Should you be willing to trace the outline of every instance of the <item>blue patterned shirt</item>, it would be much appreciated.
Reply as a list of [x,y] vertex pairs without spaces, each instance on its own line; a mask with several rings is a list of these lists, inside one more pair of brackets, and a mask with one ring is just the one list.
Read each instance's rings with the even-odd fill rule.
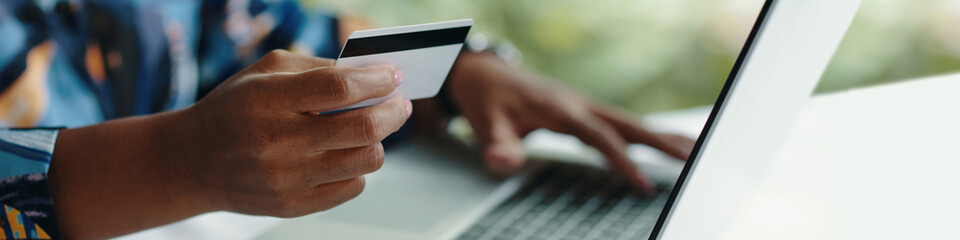
[[[339,51],[337,18],[319,11],[305,12],[296,1],[237,1],[149,0],[127,1],[104,0],[66,1],[3,0],[0,4],[0,129],[0,202],[4,209],[0,213],[0,238],[57,238],[59,234],[46,178],[58,131],[44,127],[77,127],[95,124],[111,119],[146,114],[187,107],[228,77],[273,49],[286,49],[333,59]],[[32,129],[9,129],[13,127]]]

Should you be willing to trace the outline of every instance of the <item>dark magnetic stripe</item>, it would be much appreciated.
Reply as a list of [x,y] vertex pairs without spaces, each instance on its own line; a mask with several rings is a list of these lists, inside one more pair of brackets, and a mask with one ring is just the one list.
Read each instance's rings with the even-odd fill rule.
[[441,46],[463,43],[470,28],[470,26],[459,27],[407,33],[380,36],[349,39],[340,55],[341,58],[384,53],[417,49]]
[[1,140],[0,139],[0,151],[6,152],[20,156],[26,159],[33,160],[46,163],[50,163],[50,159],[52,156],[52,154],[48,152],[27,147]]

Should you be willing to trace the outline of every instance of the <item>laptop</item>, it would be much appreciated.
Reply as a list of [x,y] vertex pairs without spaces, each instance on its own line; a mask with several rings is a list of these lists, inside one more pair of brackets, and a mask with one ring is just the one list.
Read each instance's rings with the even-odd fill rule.
[[[548,132],[536,133],[527,140],[529,145],[545,145],[546,158],[573,158],[573,161],[536,161],[522,173],[505,180],[491,177],[484,172],[478,151],[448,143],[412,141],[387,151],[385,167],[367,177],[367,188],[360,196],[332,210],[283,222],[258,238],[271,239],[321,238],[326,239],[711,239],[722,238],[731,221],[749,204],[798,113],[809,97],[856,13],[861,0],[766,0],[760,9],[750,32],[713,106],[688,113],[677,113],[663,121],[667,124],[686,121],[692,123],[676,127],[698,137],[689,159],[683,162],[652,154],[645,154],[642,146],[630,147],[638,151],[630,154],[658,184],[659,194],[651,197],[640,197],[622,180],[603,168],[596,159],[596,154],[571,137]],[[587,149],[570,153],[569,149]]]

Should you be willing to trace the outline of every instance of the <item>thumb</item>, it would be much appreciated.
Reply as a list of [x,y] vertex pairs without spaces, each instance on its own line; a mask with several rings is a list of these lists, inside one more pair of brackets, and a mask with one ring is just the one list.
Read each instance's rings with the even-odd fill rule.
[[484,160],[487,167],[490,171],[496,174],[505,175],[515,172],[523,166],[525,161],[525,154],[523,148],[523,144],[518,130],[513,123],[508,117],[500,115],[493,115],[485,128],[481,130],[480,135],[484,150]]

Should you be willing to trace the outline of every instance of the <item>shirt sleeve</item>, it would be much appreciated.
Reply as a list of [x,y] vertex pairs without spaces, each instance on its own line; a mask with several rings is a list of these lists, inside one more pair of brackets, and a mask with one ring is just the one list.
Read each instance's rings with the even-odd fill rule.
[[7,239],[45,239],[56,238],[59,234],[53,208],[53,204],[47,179],[47,172],[49,168],[55,142],[59,132],[55,129],[0,129],[0,204],[4,208],[0,213],[0,238]]

